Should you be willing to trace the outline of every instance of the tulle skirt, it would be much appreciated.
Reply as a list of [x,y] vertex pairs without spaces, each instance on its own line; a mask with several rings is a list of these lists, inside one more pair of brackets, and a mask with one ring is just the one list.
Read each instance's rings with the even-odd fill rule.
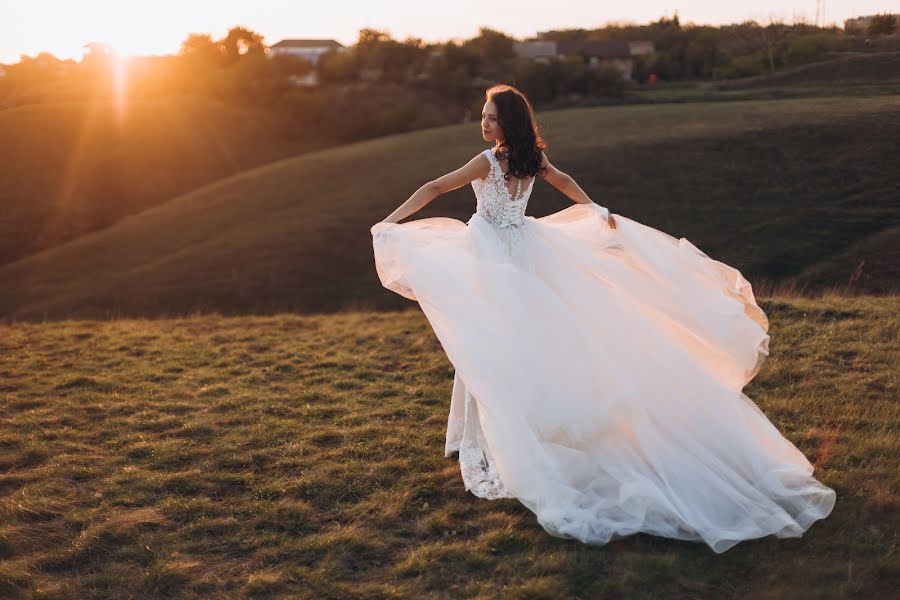
[[[476,212],[468,222],[439,217],[400,223],[378,223],[371,228],[376,270],[384,287],[419,303],[456,372],[444,452],[459,451],[467,488],[481,497],[514,497],[531,510],[549,534],[599,544],[638,532],[707,543],[718,554],[745,540],[766,536],[797,537],[832,511],[836,493],[812,477],[813,466],[741,390],[758,372],[768,353],[768,320],[755,301],[751,287],[738,270],[711,258],[690,243],[617,214],[615,230],[607,224],[605,207],[577,204],[543,218],[527,217],[521,225],[497,229]],[[482,473],[473,484],[471,449],[480,451]]]

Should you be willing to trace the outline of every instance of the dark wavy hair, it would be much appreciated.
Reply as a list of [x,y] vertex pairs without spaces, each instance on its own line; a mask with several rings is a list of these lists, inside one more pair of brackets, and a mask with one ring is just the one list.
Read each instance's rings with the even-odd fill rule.
[[505,151],[497,158],[506,158],[509,168],[504,177],[507,181],[512,176],[523,178],[536,175],[546,170],[541,167],[542,151],[548,147],[541,137],[532,106],[524,94],[515,87],[503,84],[497,84],[488,89],[485,94],[486,100],[491,100],[496,105],[498,122],[503,132]]

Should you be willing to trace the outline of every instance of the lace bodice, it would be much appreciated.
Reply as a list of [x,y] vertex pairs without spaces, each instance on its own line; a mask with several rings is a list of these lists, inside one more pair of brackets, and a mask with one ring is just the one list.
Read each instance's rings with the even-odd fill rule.
[[522,179],[516,178],[517,184],[515,193],[511,195],[503,177],[503,173],[499,162],[493,153],[492,148],[484,151],[491,165],[490,172],[485,179],[476,179],[471,182],[477,201],[476,213],[480,215],[493,226],[503,228],[523,224],[525,211],[535,178],[533,176],[523,192],[521,188]]

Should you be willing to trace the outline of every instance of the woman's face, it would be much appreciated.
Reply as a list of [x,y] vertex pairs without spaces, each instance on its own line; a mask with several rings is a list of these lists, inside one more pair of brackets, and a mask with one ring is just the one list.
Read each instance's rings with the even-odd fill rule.
[[493,101],[489,100],[483,105],[481,120],[481,126],[483,139],[487,141],[498,141],[502,142],[504,140],[503,133],[498,121],[496,105]]

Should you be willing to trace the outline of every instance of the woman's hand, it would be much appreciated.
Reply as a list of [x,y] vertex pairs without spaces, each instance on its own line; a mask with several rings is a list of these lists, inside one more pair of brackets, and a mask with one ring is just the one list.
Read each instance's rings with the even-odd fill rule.
[[586,203],[594,209],[600,211],[601,218],[605,218],[608,225],[611,229],[616,229],[617,225],[615,220],[611,212],[606,208],[592,201]]

